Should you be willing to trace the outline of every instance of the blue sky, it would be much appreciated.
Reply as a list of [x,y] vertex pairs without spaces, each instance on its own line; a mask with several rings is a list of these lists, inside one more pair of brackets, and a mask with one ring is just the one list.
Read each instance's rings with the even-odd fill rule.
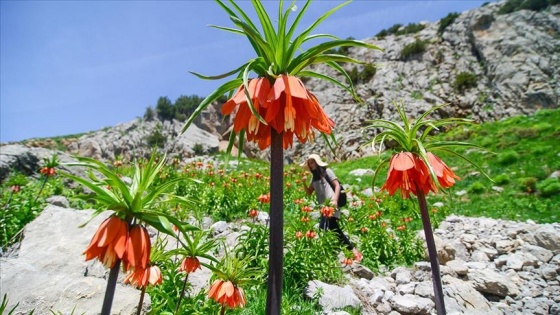
[[[245,38],[209,27],[207,25],[233,26],[226,14],[214,1],[33,1],[1,0],[0,5],[0,142],[19,141],[30,138],[59,136],[97,130],[141,117],[148,106],[154,107],[159,96],[167,96],[172,101],[183,95],[208,95],[220,82],[202,80],[187,72],[194,71],[210,75],[220,74],[235,68],[255,55]],[[485,1],[389,1],[355,0],[332,15],[314,33],[328,33],[341,37],[368,38],[397,23],[403,24],[422,21],[436,21],[452,12],[461,12],[482,6]],[[313,2],[300,26],[305,27],[328,10],[343,2],[336,0],[317,0]],[[277,1],[264,0],[270,14],[273,19],[277,11]],[[243,8],[251,9],[250,1],[238,1]],[[297,1],[299,7],[303,6],[303,1]]]

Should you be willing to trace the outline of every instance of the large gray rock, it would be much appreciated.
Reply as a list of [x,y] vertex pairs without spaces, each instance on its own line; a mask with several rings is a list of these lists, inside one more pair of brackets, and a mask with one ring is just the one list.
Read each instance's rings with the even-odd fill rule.
[[[11,172],[19,172],[28,176],[39,176],[39,171],[44,163],[44,159],[51,159],[53,155],[57,155],[60,163],[66,163],[77,162],[70,155],[64,152],[51,150],[43,148],[28,147],[19,144],[0,145],[0,181],[2,181],[9,177]],[[76,167],[66,167],[62,165],[58,167],[58,168],[75,175],[81,176],[84,175],[84,170]]]
[[325,283],[317,280],[308,282],[308,287],[305,294],[309,298],[314,298],[320,291],[319,299],[319,303],[325,311],[329,311],[346,307],[357,307],[360,305],[360,301],[353,292],[351,287],[347,285],[342,287]]
[[[93,210],[76,210],[48,205],[36,219],[25,227],[23,240],[18,250],[7,257],[0,257],[1,275],[0,295],[8,294],[9,309],[19,303],[16,314],[27,314],[32,310],[37,314],[50,314],[50,311],[65,314],[99,314],[101,309],[107,282],[107,272],[98,261],[86,262],[82,254],[99,225],[106,216],[101,214],[82,228],[78,227],[90,219]],[[122,285],[122,275],[117,286],[112,308],[112,314],[130,315],[135,314],[141,292],[130,286]],[[143,306],[144,314],[149,309],[150,298],[146,295]]]

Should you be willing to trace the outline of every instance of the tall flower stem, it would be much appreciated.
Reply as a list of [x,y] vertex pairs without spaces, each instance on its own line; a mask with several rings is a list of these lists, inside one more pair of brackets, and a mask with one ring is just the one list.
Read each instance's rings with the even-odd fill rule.
[[101,312],[101,315],[111,315],[111,309],[114,296],[120,267],[121,263],[121,259],[117,259],[114,265],[110,270],[109,277],[107,283],[103,304]]
[[438,315],[445,315],[446,313],[441,278],[439,263],[438,257],[428,211],[426,199],[424,194],[418,185],[416,185],[417,196],[419,204],[425,237],[429,255],[432,273],[432,279],[435,297],[435,302],[436,310]]
[[3,209],[4,210],[6,210],[8,207],[11,201],[13,194],[14,194],[13,191],[12,191],[9,196],[7,201]]
[[38,198],[42,192],[48,180],[48,176],[45,176],[45,177],[44,181],[43,181],[40,189],[35,199],[34,200],[33,204],[35,204],[36,203]]
[[179,299],[176,306],[174,314],[178,314],[178,312],[183,296],[185,291],[189,273],[187,273],[185,277],[181,292]]
[[279,315],[281,310],[283,266],[283,172],[283,137],[282,133],[278,133],[271,127],[271,154],[270,177],[270,215],[269,260],[268,283],[266,310],[266,315]]
[[143,302],[146,290],[147,285],[145,286],[143,286],[141,292],[139,303],[137,309],[137,315],[141,315],[142,307]]

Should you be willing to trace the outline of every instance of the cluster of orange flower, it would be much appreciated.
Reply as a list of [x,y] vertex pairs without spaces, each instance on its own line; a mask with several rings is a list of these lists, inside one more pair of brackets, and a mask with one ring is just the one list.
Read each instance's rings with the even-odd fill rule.
[[[431,178],[428,167],[424,161],[415,154],[408,152],[402,152],[394,155],[391,159],[387,179],[381,190],[387,190],[392,196],[399,188],[404,199],[408,198],[411,194],[418,195],[418,189],[425,195],[430,191],[434,192],[438,192],[438,187]],[[427,155],[429,163],[433,170],[441,187],[446,188],[453,186],[455,182],[459,178],[441,159],[428,151]]]
[[54,176],[56,172],[55,168],[51,167],[45,167],[47,166],[40,168],[40,173],[45,176],[50,177]]
[[189,273],[195,272],[198,268],[201,270],[201,266],[200,262],[197,257],[185,257],[180,266],[179,270]]
[[208,297],[214,299],[218,303],[222,305],[226,305],[231,308],[242,308],[246,305],[246,300],[244,292],[242,288],[234,285],[231,281],[226,281],[219,279],[213,282],[208,293]]
[[254,218],[258,216],[258,211],[255,209],[251,209],[248,214],[249,217]]
[[335,212],[335,209],[332,207],[327,206],[323,206],[320,210],[321,215],[328,218],[332,217]]
[[123,263],[123,269],[131,271],[125,280],[125,283],[130,283],[139,287],[144,287],[149,283],[153,285],[161,283],[162,279],[161,272],[157,266],[150,266],[151,242],[146,228],[140,225],[135,225],[129,226],[128,222],[114,215],[102,222],[93,237],[85,251],[86,260],[90,260],[96,258],[108,268],[112,268],[119,258]]
[[270,194],[263,194],[259,196],[258,199],[261,203],[270,203]]
[[[283,148],[287,149],[293,145],[293,136],[295,135],[301,143],[314,139],[314,128],[326,134],[331,134],[334,123],[324,112],[317,99],[311,92],[306,89],[303,83],[298,77],[289,75],[279,75],[272,86],[268,78],[263,77],[255,78],[249,81],[247,91],[242,84],[230,100],[224,104],[221,110],[222,114],[227,115],[233,113],[237,109],[234,120],[234,132],[239,133],[242,129],[246,132],[248,140],[257,143],[261,151],[270,146],[271,142],[271,128],[283,134]],[[245,93],[248,92],[255,111],[266,123],[261,122],[252,112]]]

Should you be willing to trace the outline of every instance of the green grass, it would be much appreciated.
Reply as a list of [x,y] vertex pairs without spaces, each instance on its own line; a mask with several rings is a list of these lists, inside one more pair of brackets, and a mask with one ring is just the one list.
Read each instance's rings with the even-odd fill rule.
[[[555,171],[560,170],[560,146],[558,145],[560,137],[560,128],[557,123],[560,119],[560,110],[556,109],[539,111],[533,116],[518,116],[497,122],[473,125],[452,130],[444,134],[436,135],[436,139],[465,141],[483,147],[483,149],[470,149],[458,151],[483,168],[495,182],[491,181],[482,175],[470,164],[459,158],[442,154],[442,158],[461,178],[447,194],[429,195],[429,202],[444,202],[451,213],[468,216],[480,216],[521,221],[532,220],[541,223],[560,222],[558,207],[560,203],[560,194],[557,189],[558,179],[546,179]],[[358,160],[335,164],[333,168],[344,183],[359,185],[361,190],[364,183],[371,182],[372,174],[359,178],[348,174],[357,168],[375,169],[380,161],[376,156]],[[376,186],[380,187],[386,175],[386,166],[378,176]],[[501,187],[503,191],[492,190],[493,185]],[[457,196],[456,192],[467,191],[465,195]],[[388,152],[381,156],[387,158]]]

